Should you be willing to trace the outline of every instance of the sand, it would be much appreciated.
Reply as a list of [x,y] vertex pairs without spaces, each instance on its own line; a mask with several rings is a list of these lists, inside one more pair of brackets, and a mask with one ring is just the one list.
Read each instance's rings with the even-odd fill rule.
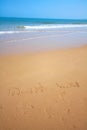
[[87,46],[83,46],[78,48],[64,49],[52,51],[44,52],[20,54],[8,55],[0,55],[0,130],[87,130]]

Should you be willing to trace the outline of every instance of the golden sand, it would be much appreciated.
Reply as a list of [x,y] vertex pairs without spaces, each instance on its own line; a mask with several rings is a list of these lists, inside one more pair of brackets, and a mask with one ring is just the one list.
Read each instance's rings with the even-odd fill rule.
[[33,54],[20,54],[16,55],[0,56],[0,130],[87,130],[87,46],[86,46],[78,48],[68,49],[67,49],[52,51]]

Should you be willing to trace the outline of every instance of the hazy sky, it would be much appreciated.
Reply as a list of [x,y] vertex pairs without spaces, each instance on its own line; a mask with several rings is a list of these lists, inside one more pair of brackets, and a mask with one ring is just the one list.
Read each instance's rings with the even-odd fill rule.
[[1,16],[12,17],[23,17],[40,18],[63,18],[74,19],[72,18],[79,19],[87,19],[87,0],[0,0],[0,16],[3,17]]

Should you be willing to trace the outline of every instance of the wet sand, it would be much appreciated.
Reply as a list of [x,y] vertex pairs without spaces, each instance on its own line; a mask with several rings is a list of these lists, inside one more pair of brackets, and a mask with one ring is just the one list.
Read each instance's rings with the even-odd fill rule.
[[61,49],[59,50],[42,52],[21,54],[7,55],[0,55],[0,130],[87,130],[87,46],[82,46],[82,47],[67,49]]

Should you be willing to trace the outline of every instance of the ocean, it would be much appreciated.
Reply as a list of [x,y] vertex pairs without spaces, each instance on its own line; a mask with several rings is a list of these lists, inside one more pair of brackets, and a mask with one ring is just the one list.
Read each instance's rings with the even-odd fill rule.
[[[36,39],[40,39],[45,40],[46,38],[50,38],[52,40],[51,38],[53,37],[58,40],[55,43],[55,39],[52,44],[50,46],[55,48],[60,46],[66,43],[68,43],[69,44],[66,44],[66,48],[70,43],[71,42],[73,38],[74,42],[71,44],[76,44],[76,42],[81,44],[81,40],[83,43],[87,43],[87,20],[83,20],[67,19],[50,19],[32,18],[11,18],[1,17],[0,20],[0,52],[2,52],[4,48],[5,50],[7,45],[8,47],[8,43],[10,46],[16,43],[16,45],[20,45],[21,46],[26,43],[25,42],[26,40],[27,46],[32,46],[29,44],[32,44],[33,45],[32,48],[36,48],[34,47],[35,45],[37,49],[41,45],[43,49],[43,45],[41,43],[41,41],[37,41],[38,43],[38,45],[36,44]],[[35,39],[34,44],[28,40],[32,40]],[[50,42],[48,41],[49,44],[52,42]],[[54,45],[55,46],[52,46],[53,43]],[[45,45],[46,47],[47,45],[47,44]],[[50,47],[48,44],[49,47],[50,49]],[[56,46],[55,44],[56,43]]]
[[87,20],[81,20],[65,19],[48,19],[32,18],[0,18],[0,34],[7,33],[15,33],[25,31],[25,32],[34,31],[54,31],[54,30],[58,31],[60,29],[70,29],[72,28],[77,29],[75,28],[79,29],[86,28],[87,30]]

